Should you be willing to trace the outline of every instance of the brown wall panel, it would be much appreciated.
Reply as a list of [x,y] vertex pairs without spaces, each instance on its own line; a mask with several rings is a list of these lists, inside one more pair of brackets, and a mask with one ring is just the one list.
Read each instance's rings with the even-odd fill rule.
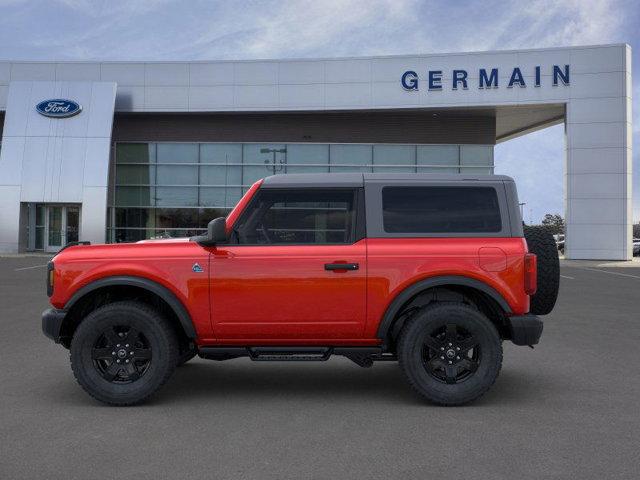
[[342,143],[491,144],[495,144],[495,115],[457,114],[424,112],[376,111],[365,112],[326,113],[322,112],[296,113],[201,114],[197,113],[179,114],[158,113],[148,114],[115,114],[113,137],[114,142],[131,141],[235,142],[279,142]]

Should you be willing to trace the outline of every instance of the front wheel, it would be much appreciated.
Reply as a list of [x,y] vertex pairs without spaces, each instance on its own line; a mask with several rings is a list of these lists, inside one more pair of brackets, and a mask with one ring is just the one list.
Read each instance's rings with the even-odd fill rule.
[[400,365],[412,387],[421,395],[433,403],[444,405],[461,405],[472,401],[484,394],[494,383],[499,373],[502,362],[502,342],[494,325],[479,311],[465,304],[453,303],[439,303],[425,308],[412,317],[403,328],[398,344],[398,357]]
[[143,303],[132,301],[124,301],[106,305],[93,311],[81,322],[72,339],[70,351],[72,369],[77,380],[84,390],[96,399],[108,404],[117,405],[132,405],[143,401],[161,387],[168,379],[174,370],[177,362],[178,349],[175,334],[166,319],[151,307]]

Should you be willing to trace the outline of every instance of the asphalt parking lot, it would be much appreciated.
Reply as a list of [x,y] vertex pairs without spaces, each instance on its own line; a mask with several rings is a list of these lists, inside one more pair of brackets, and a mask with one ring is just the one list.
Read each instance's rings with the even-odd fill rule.
[[130,408],[110,408],[95,402],[80,389],[70,372],[68,352],[45,338],[40,331],[40,313],[47,305],[44,287],[44,257],[14,257],[0,259],[0,416],[0,479],[213,478],[217,479],[362,478],[592,479],[638,478],[640,433],[640,354],[640,268],[562,267],[560,300],[553,314],[547,317],[542,342],[535,350],[506,343],[503,370],[493,390],[471,406],[446,409],[423,403],[410,391],[396,363],[382,363],[365,370],[345,359],[335,358],[326,363],[251,363],[247,358],[220,363],[197,359],[177,370],[173,378],[149,404]]

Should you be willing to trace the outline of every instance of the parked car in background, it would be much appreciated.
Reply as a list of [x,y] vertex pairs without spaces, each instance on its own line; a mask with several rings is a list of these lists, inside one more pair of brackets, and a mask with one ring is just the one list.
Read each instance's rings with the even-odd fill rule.
[[640,238],[634,238],[633,241],[633,256],[640,256]]
[[563,234],[555,234],[557,235],[553,235],[558,251],[564,254],[565,239],[565,235]]

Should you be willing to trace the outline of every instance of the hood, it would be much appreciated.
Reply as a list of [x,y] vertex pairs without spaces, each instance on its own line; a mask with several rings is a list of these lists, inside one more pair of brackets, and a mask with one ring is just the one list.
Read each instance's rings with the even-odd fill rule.
[[94,259],[101,260],[135,258],[147,257],[154,258],[188,252],[193,253],[203,249],[196,242],[190,242],[188,238],[168,238],[170,239],[146,240],[133,243],[99,244],[85,245],[75,245],[67,247],[61,250],[52,260],[56,262],[71,260],[81,260]]
[[155,239],[141,240],[135,243],[139,244],[148,243],[181,243],[188,242],[190,238],[186,237],[181,237],[179,238],[169,238]]

